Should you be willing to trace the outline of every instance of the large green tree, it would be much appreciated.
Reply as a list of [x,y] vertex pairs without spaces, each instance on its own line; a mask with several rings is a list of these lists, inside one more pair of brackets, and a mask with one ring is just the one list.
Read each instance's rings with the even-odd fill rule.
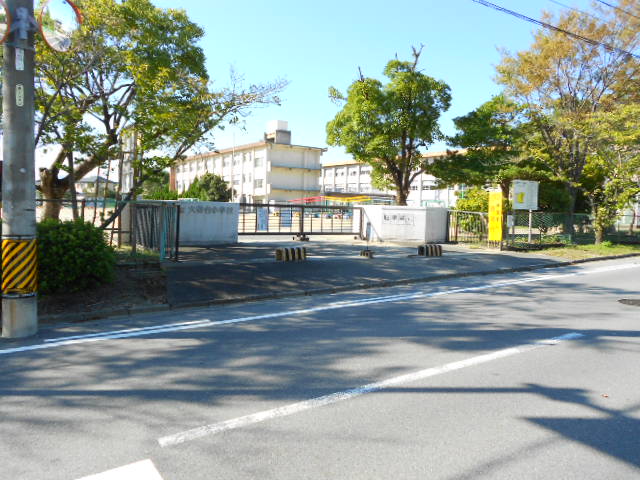
[[640,129],[640,104],[622,105],[610,112],[601,112],[594,114],[584,128],[589,132],[593,147],[588,156],[583,183],[583,187],[590,202],[595,219],[594,223],[597,243],[603,242],[605,231],[614,224],[618,213],[637,199],[640,194]]
[[[73,50],[65,54],[55,53],[40,44],[37,55],[36,82],[37,119],[36,144],[54,150],[56,154],[51,166],[40,170],[41,183],[40,189],[45,199],[61,200],[72,183],[106,162],[121,157],[126,137],[136,134],[136,166],[141,172],[159,171],[177,160],[198,143],[207,140],[212,131],[228,122],[237,122],[252,106],[279,102],[277,94],[286,84],[281,81],[244,88],[237,77],[233,77],[229,87],[213,91],[204,65],[204,53],[197,44],[204,32],[181,10],[156,8],[149,0],[84,0],[79,2],[84,18],[83,26],[75,36]],[[60,203],[48,201],[45,217],[58,217]]]
[[383,74],[390,80],[385,84],[375,78],[365,78],[362,74],[349,88],[345,96],[332,86],[329,93],[332,99],[343,107],[327,125],[327,143],[333,146],[343,146],[356,160],[372,166],[374,176],[394,187],[398,205],[406,205],[411,181],[426,169],[427,163],[423,156],[425,149],[435,141],[443,138],[438,123],[441,113],[449,109],[451,98],[448,85],[425,74],[417,68],[422,49],[413,48],[413,61],[401,61],[397,59],[388,62]]
[[499,186],[505,199],[509,197],[510,185],[514,179],[536,180],[540,182],[540,191],[539,204],[541,208],[556,211],[563,211],[566,207],[568,200],[559,182],[553,180],[552,172],[541,162],[534,158],[523,154],[522,141],[530,135],[531,125],[523,122],[517,105],[505,99],[502,94],[494,97],[466,115],[454,119],[456,134],[448,138],[448,143],[452,148],[445,157],[436,159],[425,170],[436,177],[440,186],[452,186],[458,184],[480,187],[491,185]]
[[500,185],[504,196],[508,197],[510,181],[517,175],[519,154],[518,142],[523,132],[517,121],[518,112],[516,105],[506,100],[501,94],[494,97],[466,115],[454,119],[454,124],[458,133],[448,138],[448,143],[452,148],[446,157],[436,160],[427,167],[427,171],[439,179],[441,185],[463,184],[480,187],[491,184]]
[[[569,212],[573,213],[590,152],[594,147],[591,136],[584,130],[590,116],[597,112],[609,111],[622,103],[638,102],[640,88],[640,61],[629,53],[640,47],[640,5],[634,0],[620,0],[618,9],[597,9],[598,15],[590,15],[574,10],[567,10],[555,18],[545,13],[543,20],[593,41],[582,41],[559,31],[540,30],[536,33],[534,42],[528,50],[513,54],[505,54],[497,69],[499,82],[504,85],[507,96],[522,107],[522,111],[534,129],[527,139],[527,152],[543,163],[556,179],[564,184],[569,195]],[[569,221],[567,226],[571,231],[573,222]]]

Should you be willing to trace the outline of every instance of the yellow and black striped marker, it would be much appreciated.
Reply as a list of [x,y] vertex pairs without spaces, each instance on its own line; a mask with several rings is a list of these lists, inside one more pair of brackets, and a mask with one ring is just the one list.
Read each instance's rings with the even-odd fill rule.
[[25,240],[9,239],[2,239],[2,295],[31,295],[37,293],[37,243],[36,239]]
[[441,245],[433,244],[427,244],[418,246],[418,256],[442,256],[443,249]]
[[281,247],[276,249],[275,254],[275,259],[278,261],[299,261],[306,260],[307,256],[305,247]]

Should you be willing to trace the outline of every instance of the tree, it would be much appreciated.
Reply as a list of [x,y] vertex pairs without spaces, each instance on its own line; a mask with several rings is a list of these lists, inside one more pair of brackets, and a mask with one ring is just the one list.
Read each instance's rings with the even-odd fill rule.
[[[505,87],[508,98],[522,106],[523,112],[534,129],[525,146],[529,154],[543,163],[558,181],[564,184],[569,195],[568,209],[572,217],[590,151],[593,147],[590,136],[585,134],[584,127],[589,116],[598,111],[609,111],[618,104],[637,101],[640,82],[640,62],[627,52],[634,51],[640,44],[640,24],[636,15],[640,15],[640,7],[635,0],[620,0],[618,9],[599,10],[599,18],[573,10],[563,12],[555,22],[547,13],[543,19],[563,29],[592,40],[592,42],[581,41],[558,31],[538,31],[530,49],[513,55],[504,53],[501,64],[497,67],[498,79]],[[573,230],[572,218],[567,225],[569,232]]]
[[[81,3],[85,23],[74,39],[75,48],[68,54],[55,53],[46,48],[38,48],[36,72],[37,129],[36,144],[57,148],[57,155],[51,166],[40,170],[41,183],[40,189],[45,199],[60,200],[70,186],[71,178],[78,180],[92,170],[121,155],[126,138],[135,135],[137,139],[137,168],[143,172],[138,182],[142,182],[148,173],[162,171],[200,142],[206,141],[213,130],[229,122],[238,122],[250,107],[279,102],[277,94],[287,83],[279,80],[272,83],[243,88],[241,78],[232,74],[231,86],[217,91],[211,90],[204,63],[204,54],[197,44],[204,32],[180,10],[156,8],[149,0],[95,0]],[[59,215],[60,202],[47,202],[46,217],[55,217]],[[61,175],[70,167],[63,165],[71,152],[75,154],[73,175]]]
[[438,178],[439,184],[448,186],[462,184],[480,187],[491,184],[500,185],[504,197],[508,198],[511,179],[519,177],[517,164],[520,154],[517,143],[523,132],[517,123],[517,106],[500,95],[494,97],[466,115],[453,119],[458,133],[448,139],[449,145],[455,149],[450,151],[445,158],[435,160],[425,169],[431,174]]
[[344,106],[327,125],[327,143],[333,146],[343,146],[358,161],[371,165],[374,177],[378,177],[378,183],[387,182],[395,187],[396,203],[405,206],[411,183],[426,167],[427,163],[423,156],[424,148],[443,137],[438,125],[440,114],[449,108],[451,99],[449,85],[424,74],[418,68],[421,49],[413,48],[413,61],[390,60],[387,64],[383,74],[390,80],[386,85],[376,79],[362,76],[350,85],[346,97],[333,87],[329,91],[330,98]]
[[472,212],[488,212],[489,198],[489,192],[479,187],[473,187],[465,192],[464,197],[461,196],[456,202],[456,210]]
[[630,205],[640,193],[640,133],[637,128],[640,121],[640,105],[622,105],[610,112],[599,112],[591,116],[586,129],[590,132],[591,142],[594,147],[587,159],[583,184],[592,207],[597,244],[603,241],[606,230],[612,226],[621,210]]
[[163,171],[156,173],[150,173],[147,178],[142,184],[142,194],[143,198],[153,200],[176,200],[178,196],[177,192],[170,189],[169,186],[169,172],[165,171]]
[[553,175],[544,164],[534,158],[523,154],[522,141],[529,136],[531,125],[522,122],[517,105],[505,99],[504,95],[498,95],[468,114],[454,119],[457,133],[448,138],[449,145],[454,148],[443,158],[435,159],[425,170],[436,177],[440,186],[450,186],[461,184],[477,187],[492,185],[499,186],[505,199],[509,197],[510,185],[514,179],[534,180],[540,182],[539,203],[541,210],[562,211],[566,208],[568,200],[563,187],[553,179]]
[[227,202],[231,200],[233,195],[233,190],[221,176],[210,173],[206,173],[200,178],[196,177],[187,190],[180,195],[181,198],[196,198],[202,201],[210,201]]

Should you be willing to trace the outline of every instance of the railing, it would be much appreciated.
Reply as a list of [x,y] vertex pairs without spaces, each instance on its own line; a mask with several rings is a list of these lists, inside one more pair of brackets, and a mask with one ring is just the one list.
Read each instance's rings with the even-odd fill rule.
[[279,204],[270,204],[240,203],[238,230],[240,235],[296,235],[300,237],[313,234],[334,235],[360,235],[362,230],[361,219],[361,208],[349,206],[318,206]]

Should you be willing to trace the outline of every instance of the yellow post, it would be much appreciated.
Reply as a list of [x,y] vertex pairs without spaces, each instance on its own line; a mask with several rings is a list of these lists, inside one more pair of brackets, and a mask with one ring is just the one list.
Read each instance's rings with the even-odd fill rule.
[[488,241],[501,242],[503,238],[503,200],[501,192],[489,192],[489,232]]

